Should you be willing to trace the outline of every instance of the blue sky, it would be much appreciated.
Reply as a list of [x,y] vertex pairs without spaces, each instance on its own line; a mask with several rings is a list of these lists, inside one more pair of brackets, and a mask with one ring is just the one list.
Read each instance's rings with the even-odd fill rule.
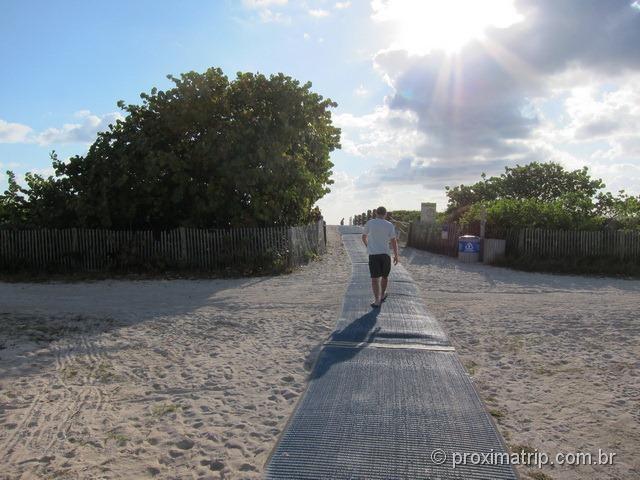
[[[343,128],[343,150],[334,153],[335,190],[319,203],[330,222],[384,202],[389,209],[418,208],[421,201],[445,202],[443,186],[475,180],[482,171],[497,173],[506,165],[534,160],[557,160],[574,169],[586,164],[612,188],[638,193],[640,181],[640,110],[630,104],[640,99],[638,83],[640,64],[633,42],[640,39],[639,6],[632,1],[567,1],[569,15],[549,1],[489,0],[485,3],[456,0],[449,2],[397,0],[349,1],[302,1],[270,0],[165,2],[144,0],[103,2],[3,0],[0,6],[0,60],[3,67],[0,92],[0,166],[3,170],[49,172],[49,152],[55,149],[62,158],[84,153],[97,132],[117,117],[116,101],[139,102],[139,92],[170,86],[165,75],[220,66],[230,77],[237,71],[283,72],[302,81],[312,80],[314,90],[338,102],[334,121]],[[576,25],[571,35],[586,41],[574,42],[552,27],[559,19]],[[607,15],[618,22],[614,31],[607,30]],[[536,50],[525,40],[535,38]]]

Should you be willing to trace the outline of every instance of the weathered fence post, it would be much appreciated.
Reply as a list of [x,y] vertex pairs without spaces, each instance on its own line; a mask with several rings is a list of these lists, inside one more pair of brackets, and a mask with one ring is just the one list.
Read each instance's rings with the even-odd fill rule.
[[326,226],[326,222],[323,220],[322,219],[323,232],[324,244],[326,248],[327,243]]
[[287,227],[287,242],[288,260],[288,264],[289,268],[293,268],[295,264],[294,255],[294,227]]
[[72,238],[71,253],[70,251],[71,257],[69,260],[69,264],[71,265],[71,268],[77,268],[77,260],[80,256],[79,257],[78,238],[78,229],[73,227],[72,232]]
[[[317,237],[318,249],[318,253],[326,253],[327,248],[326,233],[326,225],[323,221],[319,221],[317,225]],[[321,228],[324,236],[324,247],[322,247],[320,239],[320,234]]]
[[188,264],[187,263],[187,250],[186,231],[185,227],[179,227],[179,234],[181,250],[181,259],[184,265]]
[[525,230],[527,229],[520,229],[518,236],[518,240],[517,255],[521,255],[524,254],[524,242]]

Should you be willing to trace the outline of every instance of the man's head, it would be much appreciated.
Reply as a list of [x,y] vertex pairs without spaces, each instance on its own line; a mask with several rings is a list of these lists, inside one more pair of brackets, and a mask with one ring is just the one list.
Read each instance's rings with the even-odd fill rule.
[[385,207],[381,206],[376,209],[376,215],[380,218],[385,218],[387,211]]

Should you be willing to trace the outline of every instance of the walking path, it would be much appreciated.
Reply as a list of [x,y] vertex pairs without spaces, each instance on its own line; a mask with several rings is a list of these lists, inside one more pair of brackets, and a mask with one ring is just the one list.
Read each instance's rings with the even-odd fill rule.
[[[341,227],[343,241],[352,261],[352,274],[336,329],[324,346],[312,372],[307,391],[297,407],[267,465],[266,477],[270,479],[487,479],[516,479],[515,473],[509,465],[478,465],[482,455],[505,452],[505,446],[448,339],[438,323],[428,314],[411,277],[401,265],[392,268],[389,297],[380,310],[372,310],[369,305],[371,296],[366,252],[360,240],[360,229],[356,227]],[[465,465],[452,466],[455,460],[461,461],[465,454],[472,454]]]

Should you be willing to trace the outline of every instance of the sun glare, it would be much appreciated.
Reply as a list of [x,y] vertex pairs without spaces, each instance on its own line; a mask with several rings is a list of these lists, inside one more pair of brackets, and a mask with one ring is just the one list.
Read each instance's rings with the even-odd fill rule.
[[513,5],[513,0],[374,0],[372,4],[374,20],[391,23],[394,32],[393,47],[403,49],[416,54],[424,54],[434,50],[443,50],[449,53],[454,53],[471,40],[482,38],[486,28],[491,26],[501,28],[507,27],[521,20],[520,16]]

